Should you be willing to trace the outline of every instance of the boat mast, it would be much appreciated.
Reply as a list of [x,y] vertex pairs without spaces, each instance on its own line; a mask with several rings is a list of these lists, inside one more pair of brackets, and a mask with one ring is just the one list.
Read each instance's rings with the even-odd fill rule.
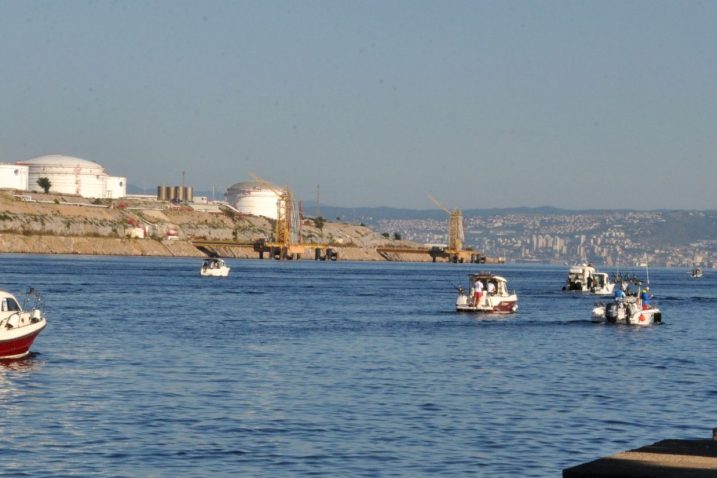
[[617,264],[616,278],[618,277],[622,277],[620,275],[620,252],[618,249]]

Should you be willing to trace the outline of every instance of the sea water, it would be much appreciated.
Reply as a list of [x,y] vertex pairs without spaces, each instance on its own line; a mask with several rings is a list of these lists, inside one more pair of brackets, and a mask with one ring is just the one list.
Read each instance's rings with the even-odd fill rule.
[[[717,342],[717,273],[707,269],[704,279],[690,279],[687,269],[649,269],[650,286],[663,313],[663,325],[646,328],[593,324],[589,318],[595,297],[562,291],[568,267],[545,266],[322,262],[227,261],[232,268],[229,278],[202,278],[199,259],[16,256],[0,259],[0,287],[18,295],[30,285],[45,296],[48,326],[35,342],[30,358],[0,365],[0,472],[6,476],[106,476],[110,477],[229,476],[281,477],[286,476],[418,477],[424,476],[559,476],[563,468],[666,438],[708,438],[717,423],[717,382],[713,359]],[[520,298],[517,314],[497,317],[454,313],[455,286],[466,285],[468,273],[487,269],[505,276]],[[622,270],[644,276],[645,269]]]

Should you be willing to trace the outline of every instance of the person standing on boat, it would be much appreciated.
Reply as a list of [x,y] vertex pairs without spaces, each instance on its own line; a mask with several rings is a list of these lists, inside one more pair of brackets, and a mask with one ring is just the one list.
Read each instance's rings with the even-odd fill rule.
[[479,303],[482,296],[483,291],[484,287],[483,283],[478,279],[475,280],[474,289],[474,304],[476,307]]
[[496,287],[494,282],[493,281],[489,281],[487,285],[487,294],[490,295],[494,295],[496,290]]
[[649,293],[649,287],[647,287],[641,290],[641,298],[642,306],[643,310],[651,308],[650,307],[650,300],[652,297]]
[[625,298],[625,294],[621,287],[615,287],[614,292],[614,297],[616,300],[620,300]]

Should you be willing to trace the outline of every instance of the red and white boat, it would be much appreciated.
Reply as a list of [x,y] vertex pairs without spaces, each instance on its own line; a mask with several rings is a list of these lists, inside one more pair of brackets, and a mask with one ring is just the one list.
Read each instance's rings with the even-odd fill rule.
[[[468,295],[463,288],[458,288],[458,296],[456,300],[456,310],[460,312],[479,312],[497,314],[506,314],[516,312],[518,308],[517,300],[518,302],[517,294],[513,291],[509,291],[507,285],[507,281],[504,277],[492,274],[488,272],[483,272],[476,274],[471,274],[469,277],[470,282]],[[481,293],[476,293],[477,288],[481,290]]]
[[38,335],[47,325],[40,296],[33,289],[29,290],[23,309],[15,296],[6,291],[0,290],[0,360],[21,358],[27,355],[31,346]]

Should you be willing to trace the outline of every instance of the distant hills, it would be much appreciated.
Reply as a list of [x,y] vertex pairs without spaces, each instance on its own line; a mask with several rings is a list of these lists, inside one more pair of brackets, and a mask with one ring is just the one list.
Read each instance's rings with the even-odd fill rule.
[[[652,246],[669,245],[683,245],[693,241],[717,240],[717,210],[698,211],[680,210],[655,210],[660,216],[659,220],[647,223],[641,223],[632,233],[641,237],[643,242]],[[381,220],[447,220],[447,213],[439,208],[415,209],[387,207],[340,207],[322,204],[317,207],[316,201],[304,201],[301,206],[305,217],[315,217],[318,209],[319,215],[330,221],[340,220],[348,223],[374,225]],[[566,209],[548,206],[530,207],[471,209],[463,209],[463,217],[477,217],[518,215],[523,216],[556,216],[587,215],[604,216],[618,213],[625,214],[632,212],[646,212],[623,209],[596,209],[586,210]],[[131,194],[154,194],[157,190],[144,188],[129,184],[126,191]],[[194,195],[212,197],[212,191],[194,191]],[[214,191],[215,199],[223,199],[223,191]]]
[[[354,208],[320,205],[320,215],[327,219],[332,220],[339,216],[343,221],[351,222],[367,219],[377,220],[406,219],[442,219],[447,217],[446,212],[438,208],[426,209],[414,209],[383,207],[358,207]],[[628,209],[592,209],[586,210],[566,209],[550,206],[542,206],[538,207],[518,207],[510,208],[462,209],[464,217],[480,217],[502,215],[548,216],[553,215],[604,215],[618,212],[625,213],[632,211]],[[303,202],[304,216],[315,217],[317,209],[315,202]],[[657,212],[679,216],[683,214],[690,214],[690,211],[678,210],[674,211],[666,210],[657,210]],[[711,211],[691,211],[701,213],[708,213]]]
[[[526,218],[536,216],[545,216],[546,231],[550,225],[569,220],[557,217],[586,216],[594,216],[594,228],[586,233],[594,235],[607,231],[610,227],[620,224],[624,226],[626,237],[651,248],[686,246],[697,241],[717,241],[717,211],[659,210],[654,211],[618,210],[573,210],[544,206],[494,209],[464,209],[463,214],[465,219],[493,216],[517,216]],[[346,208],[321,205],[319,214],[329,220],[338,220],[356,224],[363,223],[372,227],[378,227],[380,221],[403,220],[436,220],[443,221],[448,219],[446,212],[437,208],[422,210],[383,207]],[[314,216],[316,212],[316,203],[303,203],[304,216]],[[518,224],[524,222],[517,219]],[[482,235],[488,234],[485,230]]]
[[[330,220],[340,217],[343,221],[352,222],[367,219],[371,220],[412,219],[442,219],[447,217],[446,212],[438,208],[426,209],[414,209],[385,207],[358,207],[354,208],[320,205],[320,216]],[[531,208],[527,207],[512,208],[468,209],[463,210],[463,216],[483,216],[517,214],[526,215],[543,215],[564,214],[587,213],[583,211],[570,211],[548,206]],[[312,217],[316,215],[317,209],[315,202],[303,202],[304,215]]]
[[717,240],[717,212],[713,211],[660,211],[662,221],[657,221],[647,225],[644,230],[645,242],[656,247],[663,245],[675,246],[680,245],[686,245],[698,241],[712,241]]

